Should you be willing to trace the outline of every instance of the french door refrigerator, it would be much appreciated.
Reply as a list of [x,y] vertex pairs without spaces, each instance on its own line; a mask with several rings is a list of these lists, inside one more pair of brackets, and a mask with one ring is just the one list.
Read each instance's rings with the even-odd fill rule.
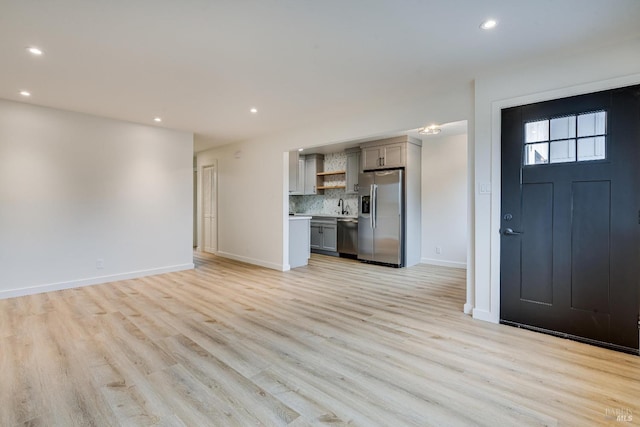
[[362,172],[359,177],[359,204],[358,237],[358,259],[362,261],[391,265],[398,267],[404,267],[404,219],[403,204],[404,192],[403,169]]

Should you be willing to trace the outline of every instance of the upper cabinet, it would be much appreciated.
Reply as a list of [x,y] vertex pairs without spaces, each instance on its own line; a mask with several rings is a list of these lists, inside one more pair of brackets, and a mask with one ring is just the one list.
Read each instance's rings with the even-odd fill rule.
[[395,144],[370,146],[363,146],[362,151],[362,155],[363,169],[366,170],[403,167],[406,166],[406,156],[405,143],[393,143]]
[[382,166],[386,168],[398,167],[402,167],[406,166],[406,143],[397,143],[393,144],[385,145],[382,148],[381,158]]
[[380,147],[362,147],[362,158],[363,170],[368,170],[375,169],[380,167],[380,160],[381,158]]
[[362,145],[362,170],[368,170],[383,169],[403,167],[407,167],[407,144],[411,144],[421,145],[419,141],[406,136],[388,138],[383,140],[373,141]]
[[360,163],[361,153],[359,149],[351,149],[346,152],[347,159],[346,164],[346,175],[345,194],[358,194],[358,183],[359,175],[361,171]]
[[289,195],[300,195],[304,194],[304,182],[305,176],[304,163],[305,161],[303,156],[300,156],[298,151],[289,151]]
[[300,156],[298,160],[298,170],[297,179],[298,181],[296,186],[297,190],[296,192],[291,194],[301,195],[304,194],[305,176],[305,161],[304,157]]
[[305,167],[304,194],[307,195],[323,194],[323,190],[317,188],[323,185],[322,178],[318,174],[324,172],[324,156],[320,154],[305,155]]
[[289,151],[289,194],[295,194],[298,190],[297,186],[298,182],[298,165],[299,155],[298,151]]
[[289,154],[289,195],[311,195],[322,194],[322,179],[318,176],[318,172],[322,174],[324,167],[324,156],[320,154],[315,154],[303,156],[297,151],[291,151]]

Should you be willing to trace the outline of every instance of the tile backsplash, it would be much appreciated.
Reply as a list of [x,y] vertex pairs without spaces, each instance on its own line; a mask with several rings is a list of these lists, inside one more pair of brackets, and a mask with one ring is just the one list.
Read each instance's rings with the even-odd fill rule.
[[347,162],[347,158],[346,153],[342,152],[337,153],[326,154],[324,157],[324,171],[327,172],[338,171],[342,171],[346,170]]
[[[355,194],[346,194],[344,189],[333,189],[329,190],[325,190],[323,195],[289,196],[289,212],[294,213],[320,214],[329,215],[341,215],[342,207],[338,205],[339,200],[342,199],[349,216],[357,216],[358,212],[358,196]],[[347,158],[345,153],[333,153],[324,155],[324,172],[346,170],[346,164]],[[331,182],[331,185],[344,185],[344,175],[328,176],[327,180]]]
[[325,190],[325,195],[289,196],[289,211],[293,213],[323,214],[326,215],[341,215],[342,206],[338,206],[339,199],[343,199],[349,216],[357,216],[358,212],[358,195],[346,195],[344,190]]

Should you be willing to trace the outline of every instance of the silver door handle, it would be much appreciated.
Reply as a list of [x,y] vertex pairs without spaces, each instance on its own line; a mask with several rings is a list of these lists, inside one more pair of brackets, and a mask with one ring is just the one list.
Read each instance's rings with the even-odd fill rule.
[[517,231],[512,230],[514,229],[509,228],[505,228],[502,232],[503,235],[519,235],[523,234],[523,232]]

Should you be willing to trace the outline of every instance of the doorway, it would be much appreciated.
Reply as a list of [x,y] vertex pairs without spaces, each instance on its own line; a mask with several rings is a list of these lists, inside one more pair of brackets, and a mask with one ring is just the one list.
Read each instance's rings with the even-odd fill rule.
[[500,322],[542,331],[637,354],[639,346],[638,333],[640,258],[640,177],[637,166],[640,156],[640,85],[511,108],[502,110],[502,157],[500,301]]
[[203,239],[203,251],[210,253],[217,253],[217,173],[215,165],[203,166],[202,183]]

